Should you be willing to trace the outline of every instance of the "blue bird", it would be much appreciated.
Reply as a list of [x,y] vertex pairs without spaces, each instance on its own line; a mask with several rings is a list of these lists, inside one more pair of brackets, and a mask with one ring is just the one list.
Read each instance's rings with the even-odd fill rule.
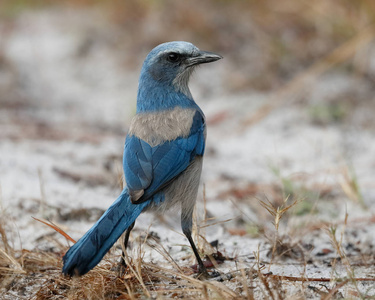
[[137,111],[132,121],[126,138],[123,157],[123,167],[127,186],[116,200],[88,232],[75,244],[67,252],[63,258],[63,275],[83,275],[96,266],[125,230],[125,250],[128,243],[130,233],[138,216],[144,211],[156,211],[160,213],[173,206],[180,205],[182,230],[191,246],[199,265],[199,273],[208,274],[191,236],[193,210],[196,200],[202,165],[202,158],[204,153],[206,132],[205,117],[202,111],[193,99],[188,86],[190,76],[197,65],[216,61],[223,57],[217,54],[200,50],[191,43],[179,41],[164,43],[154,48],[145,59],[140,75],[137,99]]

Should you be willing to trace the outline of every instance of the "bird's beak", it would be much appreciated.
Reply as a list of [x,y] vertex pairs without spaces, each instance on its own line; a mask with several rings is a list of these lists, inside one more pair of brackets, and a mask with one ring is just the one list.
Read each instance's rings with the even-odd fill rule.
[[223,58],[222,56],[211,52],[205,51],[199,51],[192,57],[187,58],[186,62],[188,67],[189,67],[200,64],[213,62]]

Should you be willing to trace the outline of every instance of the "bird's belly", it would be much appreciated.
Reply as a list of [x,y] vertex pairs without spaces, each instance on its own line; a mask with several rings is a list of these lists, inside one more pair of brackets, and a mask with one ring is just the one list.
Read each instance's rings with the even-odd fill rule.
[[182,217],[191,213],[194,208],[197,196],[198,190],[202,167],[203,158],[201,156],[197,156],[194,160],[188,167],[188,168],[184,171],[165,188],[153,197],[150,204],[147,209],[147,211],[151,210],[159,213],[163,213],[164,211],[180,204],[181,208],[181,213]]

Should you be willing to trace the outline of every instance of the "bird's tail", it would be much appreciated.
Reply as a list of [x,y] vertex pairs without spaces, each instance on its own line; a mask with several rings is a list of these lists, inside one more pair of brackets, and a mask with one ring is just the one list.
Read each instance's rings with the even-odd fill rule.
[[124,189],[121,194],[96,223],[80,240],[69,249],[63,258],[64,265],[62,270],[63,274],[72,276],[75,275],[83,275],[95,267],[127,228],[133,223],[140,214],[144,208],[148,205],[148,201],[135,205],[131,203],[127,189]]

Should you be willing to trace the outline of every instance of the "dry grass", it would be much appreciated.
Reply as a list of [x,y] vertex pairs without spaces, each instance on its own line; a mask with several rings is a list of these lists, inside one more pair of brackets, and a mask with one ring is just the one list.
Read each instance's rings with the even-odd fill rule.
[[[325,225],[332,244],[333,250],[337,255],[332,257],[331,276],[309,276],[306,271],[311,262],[307,262],[308,250],[297,244],[290,243],[287,237],[279,234],[279,226],[285,216],[300,200],[295,200],[290,204],[287,199],[278,207],[270,202],[261,202],[262,207],[274,218],[274,238],[270,239],[269,246],[270,259],[266,259],[259,247],[252,259],[247,258],[245,263],[242,257],[229,257],[219,256],[221,261],[217,260],[219,252],[207,256],[204,263],[214,267],[220,272],[220,276],[207,280],[196,279],[194,268],[186,266],[186,262],[175,261],[159,241],[147,235],[138,245],[138,250],[133,258],[126,257],[129,266],[124,274],[118,275],[117,271],[118,253],[111,251],[100,264],[86,275],[79,278],[68,278],[61,275],[62,257],[67,248],[56,242],[59,250],[49,251],[16,251],[9,245],[6,232],[0,223],[0,232],[2,243],[0,249],[0,298],[5,299],[12,299],[16,297],[20,299],[101,299],[177,298],[190,299],[303,299],[309,297],[320,297],[324,299],[335,299],[342,295],[343,290],[349,290],[351,295],[366,298],[366,293],[359,287],[375,281],[373,277],[358,277],[355,273],[355,266],[364,265],[364,261],[360,262],[346,253],[344,246],[345,232],[348,225],[348,214],[342,223]],[[299,276],[278,275],[270,271],[274,266],[283,265],[290,259],[303,270]],[[163,256],[164,262],[153,263],[143,259],[147,249],[146,245]],[[316,232],[322,232],[322,226],[309,227],[311,236]],[[337,272],[342,264],[347,275]],[[205,236],[200,236],[200,243],[206,241]],[[319,263],[319,259],[315,256],[314,263]],[[205,219],[202,228],[208,226]],[[203,244],[200,249],[206,249]]]
[[[118,276],[115,270],[117,266],[118,255],[109,254],[101,265],[83,277],[70,279],[61,275],[61,259],[63,252],[40,252],[26,251],[14,252],[15,256],[9,255],[0,248],[0,270],[1,288],[0,293],[3,297],[21,295],[26,286],[30,289],[28,295],[32,294],[34,299],[137,299],[141,297],[165,298],[183,297],[205,299],[216,297],[229,299],[236,298],[241,295],[234,292],[225,285],[217,281],[201,281],[191,276],[193,272],[189,268],[184,270],[179,267],[172,269],[163,267],[159,264],[153,264],[142,261],[141,257],[131,261],[126,273],[122,276]],[[241,277],[239,273],[233,277]]]

